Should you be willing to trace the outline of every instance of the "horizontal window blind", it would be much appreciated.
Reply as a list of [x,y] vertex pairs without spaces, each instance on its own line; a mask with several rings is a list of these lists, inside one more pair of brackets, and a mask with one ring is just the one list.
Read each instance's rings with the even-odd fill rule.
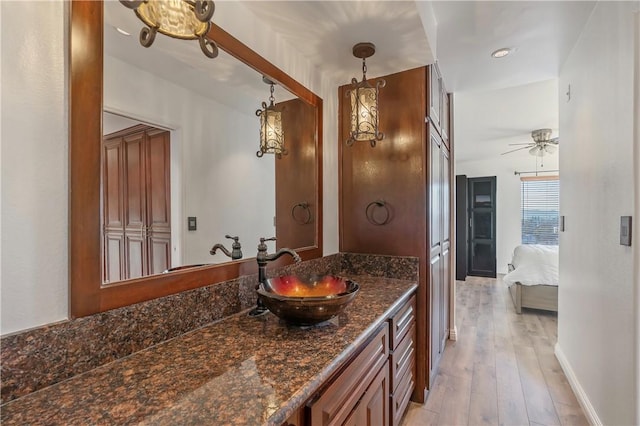
[[522,178],[521,183],[521,213],[522,235],[522,244],[558,245],[559,215],[559,181],[557,177],[538,177],[534,178]]

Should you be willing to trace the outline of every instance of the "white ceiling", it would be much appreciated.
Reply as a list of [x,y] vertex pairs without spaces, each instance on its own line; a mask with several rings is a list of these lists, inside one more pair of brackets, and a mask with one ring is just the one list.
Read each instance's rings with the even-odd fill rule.
[[340,84],[348,84],[353,77],[361,78],[361,60],[352,55],[352,46],[360,42],[373,42],[376,47],[376,54],[367,61],[368,75],[372,77],[389,74],[433,63],[433,55],[414,1],[377,1],[373,0],[327,1],[241,1],[244,5],[301,53],[318,66],[332,79]]
[[[269,94],[269,86],[264,83],[259,73],[220,49],[218,58],[210,59],[202,53],[197,40],[179,40],[161,35],[157,36],[152,46],[148,48],[143,47],[138,40],[140,30],[144,25],[136,16],[133,11],[125,7],[118,1],[104,1],[104,50],[106,54],[121,60],[140,69],[156,75],[199,94],[251,115],[259,108],[262,101],[267,101]],[[292,94],[281,87],[276,85],[275,96],[277,102],[293,98]],[[125,36],[116,31],[116,27],[126,31],[131,36]]]
[[[554,131],[552,137],[558,136],[558,79],[553,79],[520,86],[492,90],[456,93],[454,105],[456,120],[465,122],[455,128],[456,161],[460,162],[490,158],[500,158],[501,153],[520,147],[508,145],[512,143],[532,143],[530,134],[533,129],[550,128]],[[526,149],[506,155],[510,159],[529,158],[534,159]]]
[[[548,126],[557,131],[557,89],[549,89],[555,83],[541,84],[541,90],[532,90],[532,83],[557,78],[560,69],[596,3],[581,1],[435,1],[431,2],[359,0],[343,1],[269,1],[241,1],[242,5],[266,24],[294,49],[314,63],[322,73],[337,84],[347,84],[353,77],[361,77],[361,61],[351,55],[352,45],[364,41],[373,42],[377,48],[376,54],[367,61],[369,77],[376,77],[432,63],[435,51],[448,89],[455,92],[457,159],[487,157],[502,153],[510,141],[528,141],[530,130]],[[105,49],[115,56],[149,70],[164,72],[167,79],[178,79],[195,91],[221,98],[227,102],[254,103],[268,94],[257,73],[222,52],[218,58],[211,60],[200,53],[198,43],[158,37],[151,49],[142,48],[136,40],[141,24],[131,11],[114,1],[105,3],[105,19],[113,25],[120,21],[133,36],[123,38],[111,28],[105,28]],[[501,59],[490,58],[490,52],[501,47],[516,48],[512,55]],[[437,22],[437,32],[427,25],[422,21]],[[249,96],[239,95],[237,87],[245,87]],[[157,56],[163,50],[170,52],[170,58]],[[276,93],[277,100],[285,95]],[[142,56],[149,62],[141,63]]]
[[[509,148],[508,143],[531,142],[530,131],[539,128],[552,128],[557,137],[558,121],[558,91],[556,79],[560,68],[576,41],[595,4],[591,1],[445,1],[422,2],[357,0],[353,1],[249,1],[243,2],[255,15],[266,22],[293,46],[338,81],[347,83],[352,76],[359,76],[359,61],[351,56],[351,46],[360,41],[371,41],[377,45],[376,55],[368,61],[369,76],[377,76],[430,64],[435,51],[448,91],[455,92],[456,161],[497,157]],[[432,13],[437,25],[436,35],[427,34],[419,13]],[[502,59],[490,58],[490,52],[503,47],[515,48],[514,53]],[[525,151],[512,154],[517,157],[530,155]]]
[[[438,61],[449,91],[459,91],[509,87],[557,77],[561,66],[575,43],[596,2],[572,1],[434,1],[432,5],[438,22],[437,49]],[[514,52],[506,57],[497,60],[489,55],[494,51],[502,47],[515,48]]]

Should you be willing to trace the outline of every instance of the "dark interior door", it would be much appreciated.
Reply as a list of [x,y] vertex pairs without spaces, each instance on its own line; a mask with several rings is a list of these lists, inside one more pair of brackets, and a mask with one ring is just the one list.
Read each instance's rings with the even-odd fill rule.
[[468,250],[467,246],[468,242],[468,208],[467,203],[468,199],[467,188],[467,182],[468,180],[466,175],[456,175],[455,181],[456,189],[456,213],[455,217],[456,235],[456,250],[455,254],[456,258],[456,280],[466,280],[468,264],[467,258]]
[[469,238],[468,251],[468,275],[477,276],[496,277],[496,177],[468,178],[469,210],[469,225],[468,232]]

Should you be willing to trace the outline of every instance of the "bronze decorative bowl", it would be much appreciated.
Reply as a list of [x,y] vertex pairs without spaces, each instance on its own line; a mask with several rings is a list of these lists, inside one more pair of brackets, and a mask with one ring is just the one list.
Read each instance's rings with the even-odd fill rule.
[[359,285],[352,281],[332,275],[303,277],[288,275],[269,279],[265,283],[260,285],[257,291],[264,304],[272,313],[291,324],[300,325],[313,325],[330,319],[342,312],[345,308],[354,298],[359,290]]

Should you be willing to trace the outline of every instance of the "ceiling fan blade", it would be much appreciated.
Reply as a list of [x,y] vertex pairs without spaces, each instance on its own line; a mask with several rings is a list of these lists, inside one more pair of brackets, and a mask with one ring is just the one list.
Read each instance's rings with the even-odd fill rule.
[[547,142],[550,144],[558,145],[559,143],[559,137],[556,137],[551,139]]
[[512,143],[508,144],[509,146],[524,145],[529,145],[533,146],[535,144],[533,143]]
[[525,149],[528,149],[529,147],[530,146],[526,146],[524,147],[523,147],[515,149],[505,152],[501,153],[501,155],[505,155],[506,154],[511,153]]

